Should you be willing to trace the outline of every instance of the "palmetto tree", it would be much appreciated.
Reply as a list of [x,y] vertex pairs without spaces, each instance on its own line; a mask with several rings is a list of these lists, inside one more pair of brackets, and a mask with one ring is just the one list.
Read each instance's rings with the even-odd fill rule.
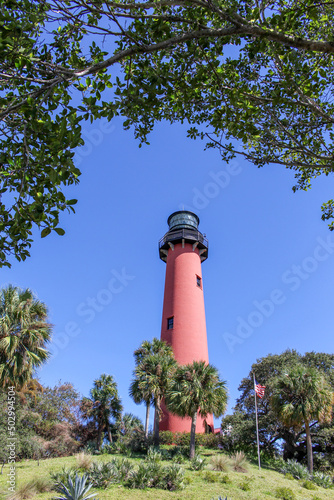
[[27,289],[24,290],[10,285],[0,291],[0,387],[14,386],[18,389],[22,388],[32,377],[34,370],[47,360],[49,356],[46,346],[50,340],[52,328],[51,324],[47,322],[47,317],[48,313],[46,305],[35,298],[31,290]]
[[[135,378],[131,384],[130,389],[130,395],[134,394],[134,401],[145,402],[147,409],[153,401],[155,408],[154,435],[154,444],[159,445],[159,422],[161,414],[161,402],[164,397],[171,374],[175,368],[176,363],[171,346],[155,337],[152,342],[144,341],[138,349],[134,352],[136,367],[134,374]],[[148,427],[148,410],[147,410],[145,431]]]
[[313,470],[313,455],[310,425],[314,420],[322,423],[331,421],[332,412],[334,403],[334,394],[323,375],[316,370],[302,365],[297,365],[286,373],[274,381],[273,388],[273,393],[271,399],[272,407],[283,424],[289,427],[301,428],[305,426],[307,449],[308,469],[311,474]]
[[196,422],[198,413],[203,417],[212,413],[217,417],[221,416],[225,411],[227,402],[227,394],[226,383],[220,379],[217,369],[213,366],[202,361],[194,361],[194,363],[178,367],[169,385],[166,396],[166,401],[167,407],[171,412],[183,417],[187,416],[191,418],[190,441],[190,460],[195,456],[195,438]]
[[136,404],[140,404],[144,402],[146,406],[145,431],[145,437],[148,438],[148,433],[150,410],[150,406],[154,403],[152,395],[147,379],[146,374],[144,373],[137,367],[134,373],[134,378],[131,382],[129,390],[129,394]]
[[99,379],[94,381],[94,385],[90,392],[91,399],[92,403],[89,416],[93,417],[97,425],[97,449],[101,449],[103,432],[107,431],[109,441],[112,442],[111,427],[110,419],[113,418],[117,420],[121,418],[122,410],[122,405],[119,397],[116,383],[111,375],[102,374]]

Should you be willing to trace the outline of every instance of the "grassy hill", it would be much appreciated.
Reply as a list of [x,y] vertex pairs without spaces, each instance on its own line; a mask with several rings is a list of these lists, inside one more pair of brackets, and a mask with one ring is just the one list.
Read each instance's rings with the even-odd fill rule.
[[[170,491],[159,489],[132,489],[119,485],[113,485],[106,489],[94,489],[99,494],[94,498],[102,500],[136,500],[141,499],[164,500],[218,500],[219,495],[230,500],[267,500],[280,498],[284,500],[334,500],[334,489],[326,489],[316,486],[311,490],[307,489],[302,482],[295,479],[289,479],[282,474],[264,466],[260,472],[255,464],[247,463],[245,472],[238,472],[234,470],[232,461],[226,457],[226,470],[222,472],[212,470],[212,459],[219,452],[206,449],[200,449],[201,456],[206,459],[205,467],[200,471],[191,471],[188,459],[181,466],[185,472],[185,488],[177,491]],[[41,460],[39,467],[36,461],[28,460],[16,463],[16,499],[21,500],[25,497],[18,495],[24,485],[36,478],[50,479],[50,472],[60,471],[64,467],[76,467],[78,462],[76,457],[67,457],[63,458]],[[9,467],[6,465],[0,478],[0,499],[6,499],[8,491],[8,477]],[[56,492],[49,491],[25,498],[33,498],[37,500],[49,500],[56,496]],[[118,455],[105,455],[93,457],[94,461],[106,462]],[[137,465],[144,459],[140,458],[129,458],[132,463]],[[170,465],[171,461],[163,461],[162,465]],[[282,488],[286,488],[285,497]],[[289,497],[289,489],[293,494]],[[282,491],[279,497],[279,487]]]

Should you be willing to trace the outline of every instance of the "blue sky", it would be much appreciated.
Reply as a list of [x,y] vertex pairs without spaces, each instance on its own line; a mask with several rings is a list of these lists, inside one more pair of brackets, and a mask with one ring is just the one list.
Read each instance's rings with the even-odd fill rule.
[[158,255],[158,241],[167,230],[167,216],[182,208],[195,211],[200,217],[200,230],[207,235],[209,242],[209,258],[203,265],[203,276],[210,362],[215,365],[228,384],[231,409],[238,394],[238,385],[257,358],[292,348],[302,353],[309,351],[333,352],[333,302],[332,279],[334,268],[334,236],[320,218],[320,204],[333,197],[334,183],[330,177],[318,179],[309,192],[292,193],[293,172],[281,166],[269,166],[259,169],[239,158],[228,168],[215,150],[203,151],[203,142],[186,139],[186,126],[159,124],[149,139],[152,144],[139,149],[131,131],[123,131],[120,118],[110,123],[100,122],[84,125],[86,144],[76,153],[76,161],[82,172],[80,185],[67,190],[68,198],[78,198],[75,215],[62,215],[61,226],[67,231],[65,236],[52,235],[42,240],[36,232],[30,258],[23,263],[13,262],[12,269],[2,269],[2,285],[11,284],[30,288],[48,305],[54,330],[53,357],[38,372],[41,383],[53,386],[60,380],[72,382],[81,394],[87,396],[94,380],[104,373],[111,373],[116,380],[125,410],[144,418],[145,407],[135,405],[127,394],[134,364],[133,352],[143,340],[160,336],[165,267]]

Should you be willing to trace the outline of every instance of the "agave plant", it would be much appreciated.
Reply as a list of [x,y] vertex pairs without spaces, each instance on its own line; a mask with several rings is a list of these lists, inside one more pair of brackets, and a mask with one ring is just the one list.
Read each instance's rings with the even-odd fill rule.
[[74,483],[70,475],[68,476],[67,481],[67,485],[61,483],[56,486],[56,491],[62,495],[58,497],[54,497],[54,500],[87,500],[97,495],[97,493],[92,493],[88,495],[88,491],[92,488],[92,484],[90,483],[86,485],[87,477],[85,474],[81,477],[77,474],[76,474]]

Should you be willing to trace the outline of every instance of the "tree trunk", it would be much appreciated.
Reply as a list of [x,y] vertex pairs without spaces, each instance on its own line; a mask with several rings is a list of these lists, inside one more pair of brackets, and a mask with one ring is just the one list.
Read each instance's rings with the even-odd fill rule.
[[313,454],[311,437],[309,423],[308,421],[305,421],[306,440],[307,448],[307,454],[308,470],[311,475],[313,471]]
[[146,412],[145,429],[145,437],[147,440],[148,436],[149,421],[150,411],[150,403],[147,403],[146,406]]
[[159,429],[160,413],[158,405],[156,405],[155,410],[154,430],[154,435],[153,442],[154,446],[159,447]]
[[102,430],[100,426],[98,427],[97,442],[97,450],[100,450],[101,446]]
[[3,469],[6,463],[6,461],[5,459],[2,463],[1,472],[1,476],[3,473]]
[[111,445],[113,441],[112,437],[111,432],[111,430],[109,424],[107,426],[108,438]]
[[196,427],[197,415],[197,411],[195,412],[192,418],[190,437],[190,456],[189,454],[190,460],[194,458],[195,454],[195,441]]

